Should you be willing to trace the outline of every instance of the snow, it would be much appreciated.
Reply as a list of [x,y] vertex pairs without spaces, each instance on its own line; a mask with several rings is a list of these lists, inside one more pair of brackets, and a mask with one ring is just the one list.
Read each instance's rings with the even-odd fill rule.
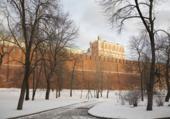
[[148,119],[157,118],[170,117],[170,107],[168,107],[168,103],[167,103],[163,106],[159,107],[154,104],[153,109],[153,111],[146,111],[146,99],[144,102],[138,103],[140,104],[136,107],[131,106],[127,104],[123,105],[120,104],[115,102],[115,101],[110,99],[102,103],[98,104],[89,110],[88,113],[94,116],[100,117],[111,118],[118,118],[135,119]]
[[[80,99],[80,91],[73,91],[73,97],[69,97],[69,90],[63,90],[61,94],[61,97],[56,99],[55,96],[55,91],[50,93],[50,98],[51,99],[47,100],[44,99],[45,95],[45,90],[38,90],[35,99],[35,101],[24,101],[24,103],[23,110],[16,110],[17,105],[20,92],[20,90],[18,89],[0,89],[0,119],[8,118],[13,117],[24,115],[25,115],[38,112],[55,108],[62,107],[68,105],[75,104],[86,101],[87,99],[84,98]],[[30,95],[31,97],[31,92]]]
[[[35,101],[24,101],[24,103],[23,110],[18,111],[16,109],[20,92],[20,89],[16,89],[12,88],[13,89],[0,89],[0,119],[2,119],[19,116],[26,115],[47,110],[61,107],[71,105],[76,108],[76,107],[83,106],[84,103],[80,103],[89,101],[88,103],[90,104],[90,100],[94,105],[94,102],[100,102],[89,110],[88,113],[95,116],[99,117],[112,118],[116,118],[137,119],[148,119],[155,118],[170,117],[170,107],[168,107],[168,103],[161,107],[156,106],[154,102],[153,111],[146,111],[146,98],[144,102],[140,102],[138,106],[136,107],[131,106],[127,103],[124,104],[126,105],[121,105],[121,102],[119,98],[119,93],[123,94],[127,92],[128,91],[110,91],[109,95],[109,99],[106,98],[106,91],[103,91],[103,98],[96,99],[92,98],[88,99],[86,98],[87,94],[87,90],[85,91],[84,89],[83,93],[82,98],[80,98],[81,94],[81,90],[73,90],[73,97],[69,97],[69,90],[63,90],[61,93],[61,97],[56,99],[55,96],[55,91],[50,93],[50,98],[51,99],[47,100],[44,99],[45,95],[45,90],[37,90]],[[30,89],[30,98],[31,96],[31,91]],[[92,90],[92,95],[94,95],[94,93]]]

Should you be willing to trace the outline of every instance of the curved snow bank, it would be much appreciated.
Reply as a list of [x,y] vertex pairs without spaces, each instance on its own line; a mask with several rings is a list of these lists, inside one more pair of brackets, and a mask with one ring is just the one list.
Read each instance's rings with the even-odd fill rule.
[[[12,88],[13,89],[0,89],[0,119],[4,119],[14,117],[25,115],[26,115],[43,111],[52,109],[57,108],[74,104],[80,103],[88,100],[85,98],[80,99],[80,95],[79,91],[74,92],[74,93],[73,97],[69,97],[69,90],[63,90],[61,94],[62,94],[60,98],[55,99],[56,94],[55,92],[51,92],[50,95],[50,99],[48,100],[44,100],[45,90],[37,90],[36,97],[35,96],[35,101],[25,101],[24,103],[23,110],[16,110],[18,100],[20,92],[20,91],[21,90]],[[32,92],[30,90],[30,96]]]
[[107,102],[101,103],[95,106],[88,111],[88,113],[92,115],[97,117],[112,118],[118,118],[135,119],[148,119],[155,118],[170,117],[170,107],[166,106],[160,107],[153,107],[153,111],[146,111],[146,106],[142,105],[141,105],[137,107],[132,107],[128,105],[117,105],[112,102],[113,101],[109,101]]

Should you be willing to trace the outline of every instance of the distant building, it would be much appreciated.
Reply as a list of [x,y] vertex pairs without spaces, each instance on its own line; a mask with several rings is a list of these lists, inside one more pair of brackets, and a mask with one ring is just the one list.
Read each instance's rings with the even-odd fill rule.
[[124,47],[119,44],[112,43],[101,39],[98,37],[99,38],[95,41],[90,43],[90,51],[92,56],[102,56],[111,57],[119,59],[125,59],[125,56]]
[[67,48],[67,50],[69,53],[78,54],[82,54],[83,52],[84,51],[78,48]]

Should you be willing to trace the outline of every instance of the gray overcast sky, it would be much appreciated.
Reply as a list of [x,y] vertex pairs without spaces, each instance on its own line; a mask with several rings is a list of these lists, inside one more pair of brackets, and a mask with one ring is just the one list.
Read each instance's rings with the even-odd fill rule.
[[[129,50],[128,43],[129,45],[129,39],[133,36],[138,34],[138,31],[142,30],[143,26],[141,28],[141,23],[140,25],[138,21],[134,20],[129,21],[124,28],[125,28],[120,34],[118,33],[116,27],[112,28],[107,19],[106,15],[103,11],[101,6],[96,2],[98,0],[61,0],[63,7],[63,8],[65,12],[69,12],[71,18],[75,23],[78,28],[79,26],[79,35],[77,39],[76,39],[74,43],[80,48],[85,50],[90,47],[89,46],[89,42],[96,40],[99,35],[102,39],[123,45],[125,47],[126,55],[130,53]],[[157,4],[155,15],[159,17],[157,17],[156,20],[157,27],[162,28],[166,30],[166,29],[170,28],[170,0],[156,0],[160,2],[158,3]],[[2,17],[0,17],[0,20],[5,19]],[[0,12],[0,16],[2,16],[1,14]]]
[[[87,49],[89,46],[89,42],[94,40],[96,39],[98,35],[103,39],[117,43],[118,43],[122,44],[125,48],[126,52],[126,54],[129,54],[128,47],[129,39],[133,36],[138,34],[138,29],[140,32],[141,28],[139,22],[133,21],[128,22],[128,25],[124,26],[126,27],[120,35],[117,31],[116,28],[111,28],[111,26],[107,20],[107,19],[106,15],[102,12],[102,7],[100,6],[95,2],[97,0],[62,0],[63,7],[64,11],[69,12],[71,19],[73,19],[78,27],[79,27],[79,37],[75,40],[75,44],[80,48],[83,49]],[[170,0],[160,0],[165,2],[161,3],[158,3],[158,6],[156,14],[159,16],[159,20],[157,20],[157,26],[162,28],[166,28],[167,30],[168,23],[170,20]]]

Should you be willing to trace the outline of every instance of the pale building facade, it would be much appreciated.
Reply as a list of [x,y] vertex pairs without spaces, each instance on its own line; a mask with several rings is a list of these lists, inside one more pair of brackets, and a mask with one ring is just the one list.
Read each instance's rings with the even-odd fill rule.
[[90,51],[92,56],[102,56],[111,57],[119,59],[125,59],[125,54],[124,47],[119,44],[110,42],[103,40],[98,37],[99,38],[95,41],[90,43]]

